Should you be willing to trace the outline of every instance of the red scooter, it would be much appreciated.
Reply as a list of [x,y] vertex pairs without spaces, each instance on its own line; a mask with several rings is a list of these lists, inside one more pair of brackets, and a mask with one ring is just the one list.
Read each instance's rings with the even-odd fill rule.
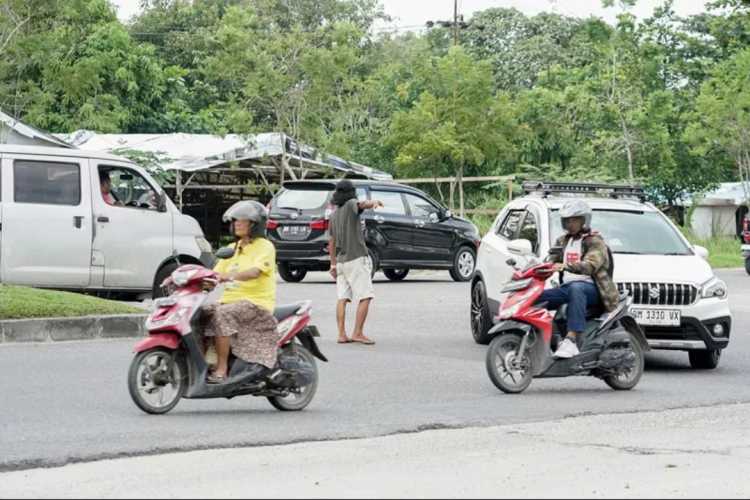
[[[309,325],[311,318],[311,301],[276,308],[274,312],[280,339],[277,365],[272,369],[231,356],[227,380],[220,384],[207,384],[206,377],[209,369],[201,344],[201,312],[208,299],[210,289],[218,284],[218,273],[198,265],[182,265],[161,285],[175,290],[169,297],[157,299],[154,303],[154,311],[145,322],[150,336],[135,346],[136,355],[131,364],[128,377],[129,392],[134,402],[140,409],[149,414],[164,414],[173,409],[181,398],[192,399],[225,398],[248,395],[266,397],[275,408],[284,411],[299,411],[309,405],[315,395],[318,383],[318,374],[315,358],[328,362],[314,340],[320,336],[316,327]],[[223,249],[216,253],[219,258],[230,258],[231,249]]]
[[[563,377],[588,374],[602,379],[615,390],[629,390],[636,386],[644,370],[644,352],[650,350],[647,341],[639,326],[629,313],[631,299],[626,295],[620,297],[617,309],[605,315],[602,310],[590,310],[585,331],[577,340],[581,354],[569,359],[557,359],[552,355],[566,330],[565,305],[554,316],[541,304],[535,305],[545,288],[545,282],[556,273],[553,262],[542,262],[530,257],[529,264],[521,269],[513,258],[507,262],[517,270],[501,292],[510,294],[500,308],[498,322],[488,333],[494,337],[489,346],[486,358],[486,369],[493,384],[505,393],[521,393],[529,386],[533,378]],[[563,249],[553,248],[549,254],[561,254]]]

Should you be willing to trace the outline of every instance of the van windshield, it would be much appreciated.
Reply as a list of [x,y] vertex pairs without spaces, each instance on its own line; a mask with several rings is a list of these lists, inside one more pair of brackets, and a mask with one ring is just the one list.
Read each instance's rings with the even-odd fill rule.
[[281,192],[274,202],[275,207],[281,209],[310,210],[320,209],[327,202],[331,192],[320,190],[306,190],[288,189]]
[[[671,255],[692,255],[691,250],[677,232],[665,219],[659,212],[637,212],[606,210],[594,210],[592,220],[592,229],[600,233],[607,243],[613,253],[628,254]],[[550,221],[550,233],[552,237],[552,245],[563,233],[558,210],[552,210]]]

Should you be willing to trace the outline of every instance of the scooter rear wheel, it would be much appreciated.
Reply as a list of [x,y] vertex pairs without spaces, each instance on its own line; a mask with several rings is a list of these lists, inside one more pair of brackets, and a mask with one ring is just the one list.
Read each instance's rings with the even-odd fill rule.
[[128,376],[128,389],[134,403],[143,411],[150,414],[164,414],[172,410],[178,403],[185,393],[187,386],[187,371],[181,356],[178,355],[171,365],[171,374],[169,367],[174,352],[164,348],[155,348],[137,354],[131,364]]
[[281,411],[300,411],[307,407],[314,397],[317,390],[319,379],[317,365],[313,356],[306,348],[300,345],[295,345],[294,348],[299,358],[304,362],[312,366],[314,374],[313,381],[309,384],[305,386],[297,388],[297,392],[291,392],[287,397],[273,396],[267,398],[271,405]]
[[645,356],[642,348],[638,340],[634,338],[630,333],[630,345],[635,355],[634,366],[631,368],[617,375],[608,376],[603,379],[608,386],[615,390],[631,390],[638,384],[643,374],[645,367]]
[[523,356],[520,362],[516,363],[516,354],[522,340],[521,335],[510,333],[501,335],[493,339],[488,348],[486,359],[486,369],[491,380],[496,387],[505,393],[514,394],[523,392],[531,383],[533,376],[533,365],[527,351]]

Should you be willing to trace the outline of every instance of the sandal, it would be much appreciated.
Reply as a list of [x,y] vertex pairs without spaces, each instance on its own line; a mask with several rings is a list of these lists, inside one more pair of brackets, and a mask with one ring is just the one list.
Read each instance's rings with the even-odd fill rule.
[[227,376],[226,375],[222,376],[216,375],[215,373],[211,373],[207,376],[206,380],[208,384],[219,384],[223,383],[227,380]]
[[375,341],[372,340],[366,337],[362,337],[364,338],[352,338],[351,341],[355,343],[359,343],[365,345],[375,345]]
[[352,339],[348,338],[344,339],[338,339],[337,342],[339,344],[345,344],[352,343],[353,341]]

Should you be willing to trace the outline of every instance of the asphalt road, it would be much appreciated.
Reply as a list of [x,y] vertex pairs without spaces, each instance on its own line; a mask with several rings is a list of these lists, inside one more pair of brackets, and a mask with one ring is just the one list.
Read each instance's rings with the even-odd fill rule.
[[262,399],[240,398],[234,400],[182,401],[171,414],[159,418],[142,414],[128,398],[126,378],[133,341],[118,341],[0,346],[0,471],[48,466],[106,458],[221,447],[237,447],[379,436],[433,429],[460,428],[552,420],[572,416],[706,406],[723,403],[750,402],[750,339],[750,278],[742,271],[727,271],[720,274],[728,282],[736,320],[731,343],[717,371],[692,371],[684,353],[659,352],[648,356],[647,371],[636,390],[626,393],[612,391],[603,382],[592,378],[536,380],[522,396],[510,396],[500,393],[487,378],[484,367],[485,348],[474,344],[468,330],[469,286],[452,282],[446,273],[392,284],[379,277],[368,333],[377,342],[377,346],[335,345],[333,302],[336,288],[323,273],[309,278],[300,284],[282,284],[278,290],[281,302],[312,298],[315,302],[314,321],[323,333],[322,348],[332,362],[320,366],[321,384],[315,400],[303,413],[281,414]]

